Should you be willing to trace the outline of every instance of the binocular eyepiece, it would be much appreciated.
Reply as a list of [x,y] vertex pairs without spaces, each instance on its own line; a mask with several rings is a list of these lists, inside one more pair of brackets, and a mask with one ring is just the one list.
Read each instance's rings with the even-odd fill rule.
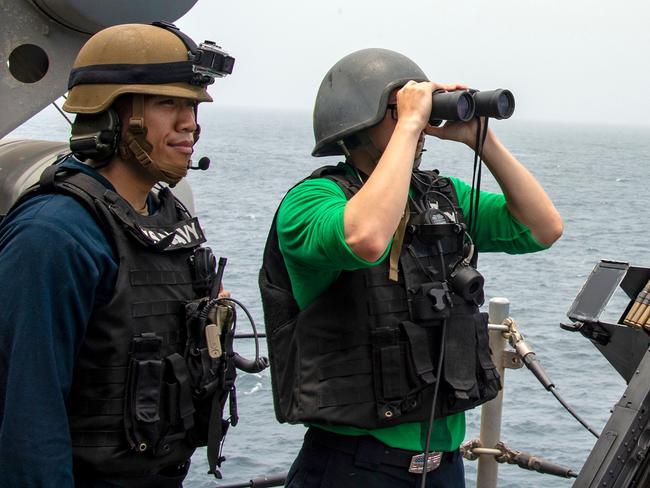
[[488,91],[468,90],[462,90],[450,92],[437,91],[432,94],[432,110],[428,121],[432,125],[439,125],[443,120],[454,121],[468,121],[475,117],[490,117],[498,119],[507,119],[514,113],[515,103],[513,94],[508,89],[497,89]]

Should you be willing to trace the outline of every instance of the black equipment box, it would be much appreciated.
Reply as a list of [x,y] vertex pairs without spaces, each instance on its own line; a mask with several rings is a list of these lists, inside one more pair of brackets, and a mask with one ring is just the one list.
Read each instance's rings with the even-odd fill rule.
[[[650,335],[641,328],[633,328],[622,324],[639,293],[650,278],[650,269],[630,266],[626,263],[611,261],[601,261],[594,269],[574,301],[567,315],[574,324],[563,324],[563,328],[579,332],[589,339],[628,383],[627,389],[617,404],[572,488],[650,488],[650,458],[648,451],[650,447]],[[617,324],[599,321],[599,317],[619,284],[631,299]]]

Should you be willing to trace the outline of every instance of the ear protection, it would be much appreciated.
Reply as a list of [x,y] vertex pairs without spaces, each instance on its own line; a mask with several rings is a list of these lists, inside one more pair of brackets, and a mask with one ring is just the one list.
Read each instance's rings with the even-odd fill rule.
[[[106,162],[115,154],[119,147],[121,139],[121,122],[117,113],[114,109],[110,108],[108,110],[94,114],[77,114],[71,128],[71,136],[69,140],[70,149],[80,161],[92,160],[98,162]],[[198,141],[201,129],[199,123],[193,134],[194,142]],[[199,110],[195,109],[195,119]]]
[[96,114],[77,114],[72,125],[71,136],[69,141],[71,150],[77,158],[83,161],[90,159],[99,162],[105,161],[113,156],[119,144],[121,129],[121,124],[117,113],[113,108]]

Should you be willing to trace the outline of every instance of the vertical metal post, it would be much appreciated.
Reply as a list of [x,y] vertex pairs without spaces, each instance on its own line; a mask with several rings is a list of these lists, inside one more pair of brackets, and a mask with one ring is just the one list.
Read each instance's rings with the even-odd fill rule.
[[[502,416],[503,388],[495,398],[483,405],[481,412],[480,439],[482,447],[494,448],[500,439],[500,435]],[[477,477],[477,487],[484,488],[497,488],[498,464],[492,455],[481,455],[478,460]],[[506,341],[501,330],[489,330],[489,342],[493,361],[501,377],[502,388],[504,384],[504,363],[503,354],[507,345]],[[492,298],[489,303],[489,322],[493,324],[501,324],[509,315],[509,300],[505,298]]]

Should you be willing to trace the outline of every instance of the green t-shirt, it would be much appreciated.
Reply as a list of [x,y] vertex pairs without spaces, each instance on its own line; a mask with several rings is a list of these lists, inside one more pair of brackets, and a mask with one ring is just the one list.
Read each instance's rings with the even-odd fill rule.
[[[389,254],[390,244],[379,261],[369,262],[356,256],[346,243],[344,236],[344,210],[347,200],[344,193],[334,181],[324,178],[318,178],[305,181],[291,190],[281,204],[277,219],[277,229],[279,244],[291,282],[293,294],[301,310],[307,306],[336,280],[342,270],[353,270],[376,266]],[[514,219],[509,212],[503,195],[481,191],[479,202],[479,220],[476,233],[472,238],[479,252],[500,251],[513,254],[520,254],[545,249],[532,236],[529,229]],[[407,423],[371,431],[346,426],[321,428],[348,435],[372,435],[388,446],[421,452],[425,447],[427,427],[426,423]],[[431,451],[449,451],[457,449],[465,437],[465,417],[463,412],[435,420],[431,441]],[[460,206],[466,216],[469,212],[470,186],[458,179],[450,177],[458,196]]]

